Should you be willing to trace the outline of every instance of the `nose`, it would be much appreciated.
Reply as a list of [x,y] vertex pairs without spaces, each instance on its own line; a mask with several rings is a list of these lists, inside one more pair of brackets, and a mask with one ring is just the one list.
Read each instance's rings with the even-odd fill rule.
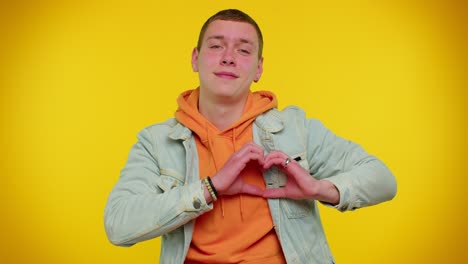
[[221,59],[221,65],[226,66],[235,66],[235,58],[231,49],[226,49]]

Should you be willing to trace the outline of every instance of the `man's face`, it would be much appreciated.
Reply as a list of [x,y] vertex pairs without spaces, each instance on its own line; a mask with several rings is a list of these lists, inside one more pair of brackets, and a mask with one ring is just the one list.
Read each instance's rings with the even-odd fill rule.
[[194,71],[199,73],[200,87],[202,95],[209,100],[223,101],[242,100],[246,97],[249,91],[252,81],[258,81],[261,75],[263,58],[258,59],[258,37],[255,28],[251,25],[247,23],[221,20],[214,20],[208,27],[203,37],[202,44],[199,51],[195,48],[192,55],[192,67]]

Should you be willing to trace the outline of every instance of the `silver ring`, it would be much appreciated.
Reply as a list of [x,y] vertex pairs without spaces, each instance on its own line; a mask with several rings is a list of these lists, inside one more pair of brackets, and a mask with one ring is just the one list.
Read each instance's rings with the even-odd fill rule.
[[290,157],[286,158],[284,165],[285,169],[287,166],[291,161],[289,158]]

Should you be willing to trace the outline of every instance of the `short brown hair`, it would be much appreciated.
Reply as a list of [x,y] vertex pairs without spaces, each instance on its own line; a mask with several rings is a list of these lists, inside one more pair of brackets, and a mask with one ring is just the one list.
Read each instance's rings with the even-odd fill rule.
[[222,10],[210,17],[203,25],[200,32],[197,44],[197,50],[200,51],[204,35],[209,25],[213,22],[217,20],[231,21],[240,22],[244,22],[252,25],[255,29],[257,33],[259,46],[258,53],[258,57],[260,58],[262,57],[263,43],[263,37],[260,29],[258,25],[255,20],[245,13],[239,10],[235,9],[225,9],[227,10]]

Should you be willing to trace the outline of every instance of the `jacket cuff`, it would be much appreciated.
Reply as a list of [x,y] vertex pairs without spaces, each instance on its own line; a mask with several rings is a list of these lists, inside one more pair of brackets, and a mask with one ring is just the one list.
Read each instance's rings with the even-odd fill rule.
[[335,185],[339,192],[340,197],[340,201],[337,205],[333,205],[323,202],[321,203],[328,207],[335,208],[342,212],[347,211],[354,210],[362,206],[362,203],[357,200],[355,196],[352,192],[353,188],[352,183],[349,179],[350,179],[350,175],[348,173],[344,173],[324,179],[328,181]]
[[204,191],[203,186],[201,181],[200,180],[189,184],[186,186],[190,189],[183,193],[183,199],[185,206],[185,211],[190,212],[196,212],[200,213],[200,214],[210,210],[213,209],[213,204],[208,204],[204,196]]

